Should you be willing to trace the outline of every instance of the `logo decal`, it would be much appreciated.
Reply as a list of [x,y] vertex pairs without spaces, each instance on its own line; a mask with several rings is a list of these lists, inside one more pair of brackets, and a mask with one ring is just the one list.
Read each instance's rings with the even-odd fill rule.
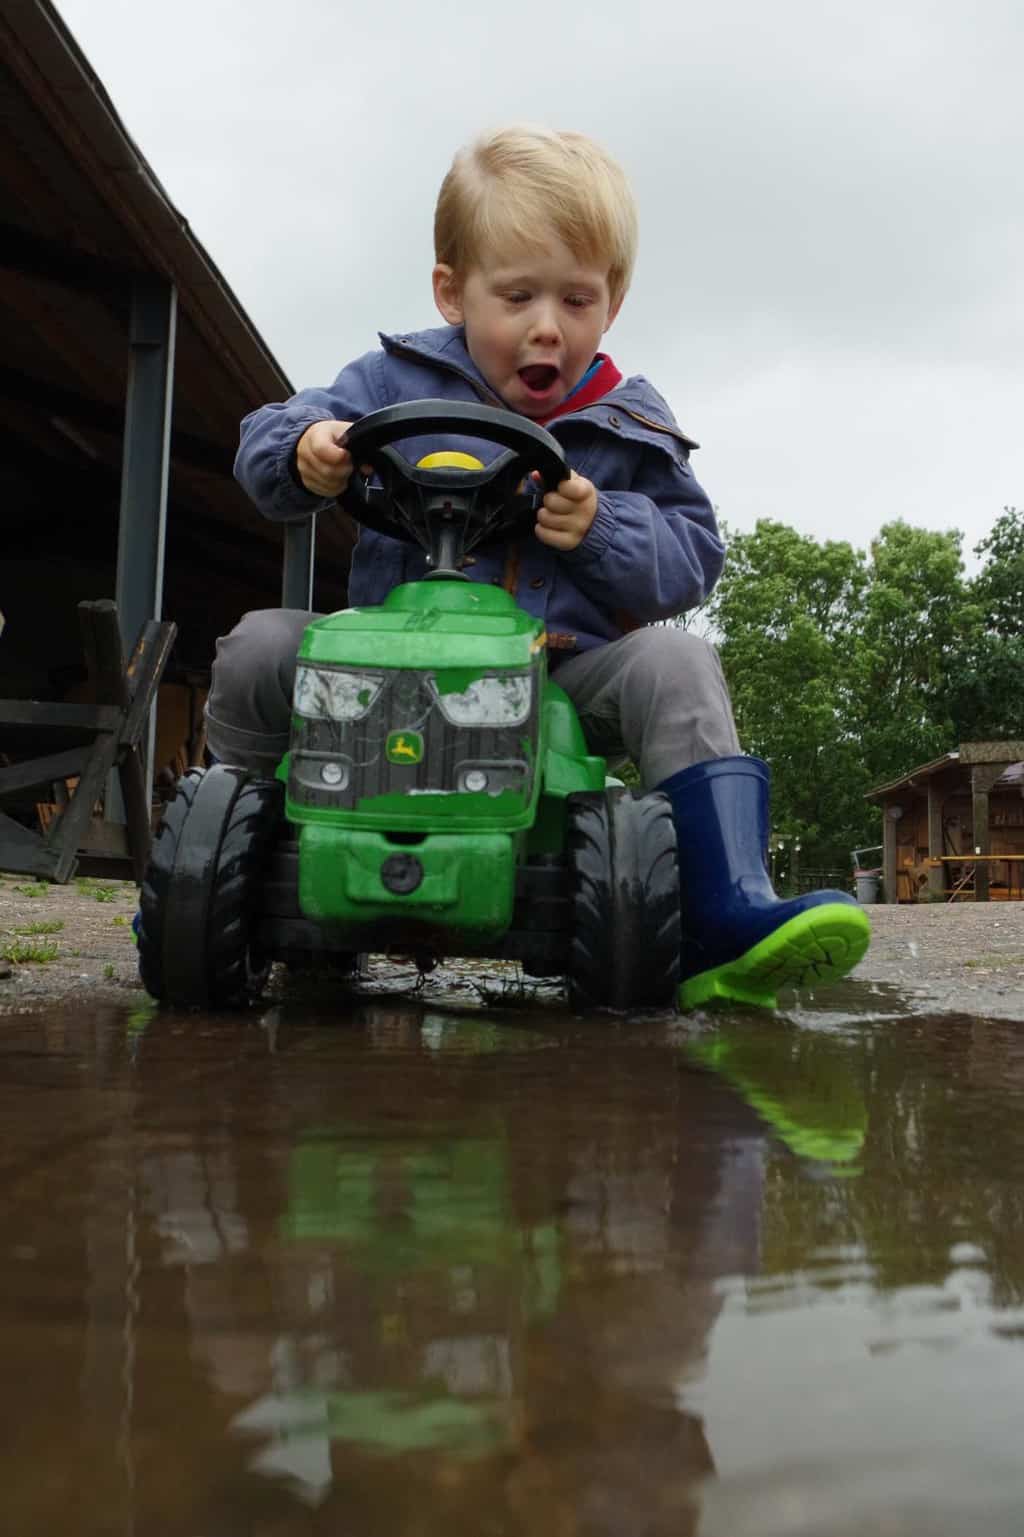
[[417,732],[407,730],[389,733],[385,747],[385,755],[388,762],[395,764],[417,764],[423,760],[423,737]]

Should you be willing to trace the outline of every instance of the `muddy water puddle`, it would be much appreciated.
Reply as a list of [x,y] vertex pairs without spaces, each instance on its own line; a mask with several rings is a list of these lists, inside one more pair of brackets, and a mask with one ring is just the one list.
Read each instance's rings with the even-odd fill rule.
[[0,1466],[6,1532],[159,1537],[284,1537],[313,1534],[745,1537],[749,1534],[1017,1534],[1024,1523],[1019,1447],[1024,1401],[1024,1034],[1012,1022],[914,1015],[896,990],[851,982],[794,1013],[575,1021],[554,996],[483,1006],[477,987],[430,982],[418,992],[387,976],[355,997],[294,996],[242,1021],[127,1007],[25,1014],[0,1021],[3,1216],[0,1220]]

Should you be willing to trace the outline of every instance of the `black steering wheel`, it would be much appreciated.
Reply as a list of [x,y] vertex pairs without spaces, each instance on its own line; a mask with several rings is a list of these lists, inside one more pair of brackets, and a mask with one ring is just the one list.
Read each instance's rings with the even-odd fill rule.
[[[388,536],[416,543],[426,550],[433,574],[452,574],[468,551],[482,543],[524,536],[532,531],[540,497],[570,475],[564,452],[554,437],[529,419],[504,409],[442,400],[425,400],[375,411],[353,425],[342,440],[355,466],[348,488],[338,499],[342,508],[362,524]],[[483,469],[421,468],[411,463],[392,445],[399,440],[439,434],[455,434],[501,445],[507,450]],[[368,466],[380,482],[377,486],[361,470]]]

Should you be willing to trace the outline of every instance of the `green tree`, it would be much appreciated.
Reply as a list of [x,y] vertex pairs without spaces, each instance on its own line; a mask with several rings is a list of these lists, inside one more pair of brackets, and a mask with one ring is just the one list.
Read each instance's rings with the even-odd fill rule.
[[1006,638],[1024,637],[1024,510],[1007,506],[996,521],[990,534],[975,547],[974,553],[986,561],[973,584],[973,596],[983,609],[986,626],[1000,636]]
[[885,525],[873,544],[862,611],[855,624],[850,653],[850,712],[846,723],[861,741],[865,768],[872,783],[892,778],[950,749],[957,740],[949,706],[949,676],[977,628],[977,614],[964,579],[960,532],[934,532],[895,522]]
[[845,864],[850,848],[879,841],[878,812],[864,800],[865,791],[973,738],[1024,736],[1024,513],[1008,507],[976,551],[986,562],[973,582],[965,578],[959,531],[927,531],[897,520],[884,526],[867,555],[838,540],[820,543],[772,520],[761,520],[751,533],[732,535],[725,574],[701,615],[719,645],[744,748],[768,760],[773,770],[773,825],[779,833],[802,840],[805,864],[834,867]]
[[730,687],[742,746],[770,762],[773,775],[773,824],[777,832],[801,839],[804,865],[844,866],[854,843],[870,841],[877,818],[863,800],[865,782],[859,742],[849,729],[849,649],[867,583],[864,558],[845,542],[819,543],[775,521],[760,520],[752,533],[731,536],[726,570],[709,604],[707,614],[718,635],[723,664]]
[[984,564],[971,585],[971,597],[974,608],[973,623],[966,629],[960,651],[949,667],[947,682],[947,706],[956,741],[1024,736],[1024,511],[1008,506],[996,522],[990,535],[975,547],[975,554],[984,558]]

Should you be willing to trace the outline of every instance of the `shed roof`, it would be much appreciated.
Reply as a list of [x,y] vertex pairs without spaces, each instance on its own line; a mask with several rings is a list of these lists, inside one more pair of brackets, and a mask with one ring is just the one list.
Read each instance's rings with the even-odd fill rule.
[[959,763],[959,751],[951,751],[925,764],[915,768],[903,776],[875,787],[866,792],[866,799],[879,799],[890,793],[904,789],[915,788],[920,780],[924,780],[950,767]]
[[[123,411],[125,279],[139,272],[157,273],[176,283],[179,294],[179,368],[188,372],[187,386],[175,402],[176,425],[187,459],[224,461],[217,448],[224,437],[237,441],[238,406],[291,394],[291,384],[218,269],[174,205],[119,118],[103,86],[49,0],[9,0],[0,13],[0,77],[8,152],[0,157],[3,269],[0,303],[5,340],[0,402],[5,418],[14,398],[29,410],[55,389],[70,421],[88,428],[113,422]],[[75,415],[83,400],[92,407]]]
[[[74,559],[112,548],[121,470],[131,280],[139,274],[155,274],[177,286],[178,315],[172,424],[167,579],[171,584],[176,562],[192,585],[206,581],[224,607],[278,601],[282,528],[259,517],[231,475],[240,417],[257,405],[292,394],[290,381],[212,259],[176,209],[51,0],[5,0],[0,9],[0,375],[0,519],[5,555],[50,561],[55,548]],[[317,553],[340,575],[353,545],[353,531],[341,518],[321,521]],[[239,533],[244,530],[247,558],[238,560]]]
[[[961,744],[961,748],[947,753],[925,764],[913,769],[901,777],[877,786],[866,792],[866,798],[870,800],[880,800],[892,794],[924,787],[922,782],[952,767],[963,768],[965,777],[969,777],[970,763],[963,761],[964,751],[970,744]],[[1024,785],[1024,762],[1009,763],[993,786]]]

